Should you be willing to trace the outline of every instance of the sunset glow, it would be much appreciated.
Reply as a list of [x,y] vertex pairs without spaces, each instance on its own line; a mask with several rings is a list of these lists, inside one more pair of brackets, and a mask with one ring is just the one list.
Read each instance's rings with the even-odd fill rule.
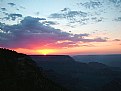
[[53,54],[51,53],[56,52],[54,50],[50,49],[40,49],[42,50],[37,50],[38,53],[44,55]]
[[117,54],[121,53],[121,1],[119,0],[79,0],[69,0],[68,2],[65,0],[34,0],[36,1],[30,0],[25,0],[21,2],[21,0],[0,0],[0,47],[3,47],[11,49],[20,52],[28,54],[39,54],[43,55],[54,54],[66,54],[70,55],[81,54]]

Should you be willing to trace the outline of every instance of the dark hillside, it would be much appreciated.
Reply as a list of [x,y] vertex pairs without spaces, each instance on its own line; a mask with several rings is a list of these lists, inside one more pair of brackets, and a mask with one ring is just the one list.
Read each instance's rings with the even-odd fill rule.
[[0,91],[68,91],[66,90],[60,86],[52,82],[52,81],[45,77],[45,76],[42,71],[43,70],[41,70],[37,67],[35,62],[28,56],[24,54],[18,53],[14,51],[6,49],[0,48]]

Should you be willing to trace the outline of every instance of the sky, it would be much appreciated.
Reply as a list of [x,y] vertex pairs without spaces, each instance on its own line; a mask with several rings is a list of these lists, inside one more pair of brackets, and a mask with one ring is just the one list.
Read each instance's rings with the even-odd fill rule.
[[121,54],[121,0],[0,0],[0,47],[8,48],[14,50],[18,52],[29,54],[54,54],[59,55],[63,54],[64,55],[87,55],[92,54],[90,55],[103,54]]

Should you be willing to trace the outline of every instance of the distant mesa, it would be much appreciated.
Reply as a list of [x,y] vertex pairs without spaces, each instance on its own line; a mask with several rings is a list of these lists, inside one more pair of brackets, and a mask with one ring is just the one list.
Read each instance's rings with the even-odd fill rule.
[[30,55],[31,58],[37,62],[38,61],[43,61],[54,62],[58,61],[59,62],[75,62],[75,60],[71,57],[68,55],[45,55],[47,56],[43,55]]

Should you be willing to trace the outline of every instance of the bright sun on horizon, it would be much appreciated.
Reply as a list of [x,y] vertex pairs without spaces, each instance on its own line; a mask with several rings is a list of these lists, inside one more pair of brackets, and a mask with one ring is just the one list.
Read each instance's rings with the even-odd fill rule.
[[43,49],[41,50],[37,50],[38,53],[44,55],[48,55],[53,53],[55,51],[51,49]]

